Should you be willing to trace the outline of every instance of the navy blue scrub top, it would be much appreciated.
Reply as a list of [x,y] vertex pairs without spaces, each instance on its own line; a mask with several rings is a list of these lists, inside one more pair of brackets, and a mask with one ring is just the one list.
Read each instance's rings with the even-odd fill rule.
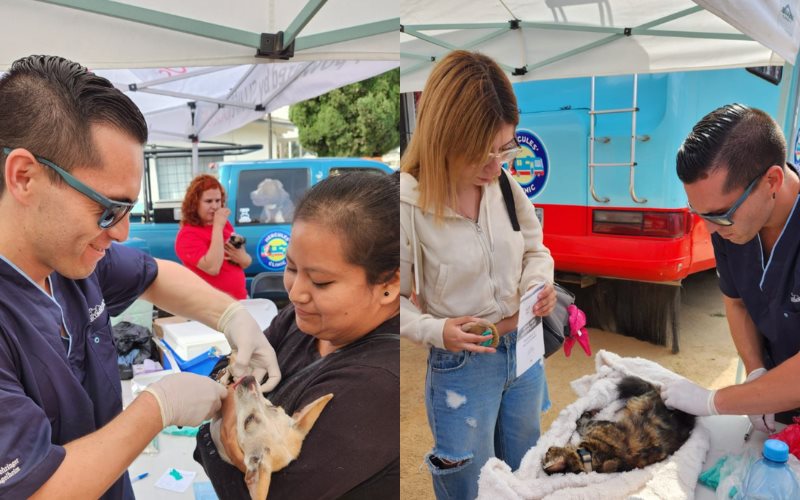
[[[60,465],[65,455],[63,445],[92,432],[103,426],[121,412],[122,403],[116,353],[109,318],[125,310],[153,281],[157,274],[157,265],[151,257],[133,248],[113,244],[91,275],[82,280],[71,280],[54,273],[49,277],[53,297],[49,296],[16,266],[0,255],[0,498],[27,498],[42,486]],[[103,499],[135,498],[126,472],[104,495]],[[61,325],[69,338],[65,343],[61,337]]]
[[[720,281],[719,285],[723,294],[729,297],[741,299],[764,340],[763,358],[766,369],[773,368],[800,351],[800,207],[797,198],[787,221],[769,256],[765,258],[761,240],[759,236],[740,246],[725,240],[715,233],[712,238]],[[789,165],[796,172],[796,167]]]

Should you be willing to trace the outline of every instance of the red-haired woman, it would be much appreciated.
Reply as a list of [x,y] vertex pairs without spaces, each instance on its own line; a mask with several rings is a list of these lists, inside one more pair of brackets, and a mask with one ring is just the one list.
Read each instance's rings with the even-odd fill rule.
[[189,186],[183,201],[181,227],[175,242],[175,250],[182,263],[216,288],[225,292],[237,299],[247,299],[244,270],[253,262],[243,245],[238,249],[228,241],[234,229],[227,219],[231,210],[225,206],[226,196],[223,187],[214,176],[203,174],[196,177]]

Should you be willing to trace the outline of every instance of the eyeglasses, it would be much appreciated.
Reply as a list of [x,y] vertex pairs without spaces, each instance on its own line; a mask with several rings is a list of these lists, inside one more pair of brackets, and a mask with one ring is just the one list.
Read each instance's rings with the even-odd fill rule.
[[[95,202],[102,206],[104,210],[97,222],[98,226],[103,229],[109,229],[121,221],[130,211],[136,203],[136,199],[132,202],[125,202],[112,200],[94,190],[54,163],[44,158],[34,155],[34,158],[40,163],[52,169],[69,185],[74,189],[91,199]],[[3,154],[7,155],[11,153],[13,149],[8,147],[2,147]]]
[[731,226],[735,223],[732,219],[735,212],[749,196],[761,178],[768,172],[766,171],[757,176],[747,187],[743,193],[725,213],[721,214],[701,214],[696,211],[689,205],[689,210],[703,219],[719,226]]
[[497,153],[489,153],[485,162],[484,165],[487,165],[492,162],[496,160],[502,165],[506,164],[512,161],[522,152],[523,148],[518,146],[512,148],[504,150]]

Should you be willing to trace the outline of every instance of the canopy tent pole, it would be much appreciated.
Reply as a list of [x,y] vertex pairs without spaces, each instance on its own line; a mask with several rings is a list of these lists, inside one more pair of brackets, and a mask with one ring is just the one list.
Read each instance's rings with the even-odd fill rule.
[[[286,59],[283,53],[272,54],[270,49],[262,47],[263,35],[269,35],[266,39],[274,39],[274,34],[256,33],[145,8],[107,0],[36,0],[41,2],[84,11],[184,33],[201,37],[253,48],[261,57],[274,57]],[[349,41],[396,31],[400,23],[400,17],[358,25],[297,38],[297,34],[323,6],[327,0],[310,0],[287,28],[286,33],[278,32],[279,36],[288,41],[281,43],[284,48],[294,42],[294,51],[302,50]]]
[[295,50],[304,50],[373,36],[382,34],[396,32],[400,24],[400,17],[339,29],[301,37],[295,40]]
[[130,90],[139,92],[166,96],[184,99],[189,99],[195,102],[206,102],[223,106],[228,106],[235,107],[257,111],[262,111],[264,107],[259,104],[248,103],[239,101],[233,101],[222,99],[217,99],[212,97],[193,94],[189,94],[159,89],[146,88],[144,89],[133,88]]
[[267,114],[268,138],[268,158],[273,160],[273,135],[272,118],[271,113]]
[[[696,6],[648,22],[632,28],[574,25],[567,23],[554,23],[515,21],[519,28],[527,28],[600,33],[609,33],[609,36],[567,51],[544,60],[518,69],[501,64],[504,69],[515,74],[522,74],[565,59],[628,36],[636,35],[733,40],[751,41],[749,36],[737,33],[722,33],[669,30],[654,30],[650,28],[702,11],[702,7]],[[405,25],[401,27],[401,31],[416,38],[449,50],[457,50],[461,48],[471,48],[514,28],[510,25],[506,28],[490,34],[463,47],[459,47],[420,31],[498,28],[504,26],[499,23],[454,23],[452,24],[435,24]],[[428,62],[434,62],[436,58],[428,55],[403,52],[402,57],[427,61],[402,70],[400,76],[410,74],[426,66]]]
[[[227,97],[229,98],[237,92],[244,83],[248,79],[255,69],[255,66],[251,66],[248,70],[231,89]],[[205,128],[213,119],[222,108],[222,106],[218,106],[216,110],[208,116],[204,123],[200,124],[197,128],[198,132],[198,136],[205,132]],[[259,105],[256,103],[252,109],[257,110],[259,109]]]
[[297,34],[301,31],[325,4],[328,0],[309,0],[307,4],[284,31],[284,38],[283,42],[285,46],[289,45],[297,38]]
[[215,73],[228,70],[232,66],[215,66],[206,68],[189,71],[185,73],[172,75],[167,77],[145,81],[135,84],[135,90],[142,91],[142,90],[150,87],[182,80],[194,78],[203,75]]
[[[800,92],[800,87],[798,81],[800,70],[798,66],[800,62],[800,54],[793,65],[786,63],[783,70],[784,83],[781,90],[779,109],[780,114],[777,118],[778,123],[782,124],[782,128],[787,144],[788,154],[789,158],[793,158],[795,154],[794,150],[796,146],[795,142],[798,123],[798,92]],[[788,80],[785,76],[789,76]]]
[[192,178],[196,177],[200,173],[199,160],[199,140],[195,137],[192,141]]
[[36,0],[45,3],[52,4],[139,23],[197,36],[249,47],[258,48],[260,43],[260,34],[250,32],[242,30],[158,11],[108,0]]

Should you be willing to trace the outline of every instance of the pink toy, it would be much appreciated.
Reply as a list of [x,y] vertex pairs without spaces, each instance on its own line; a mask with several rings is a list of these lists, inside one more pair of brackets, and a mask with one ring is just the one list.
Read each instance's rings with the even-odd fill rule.
[[580,344],[587,356],[591,356],[591,348],[589,342],[588,332],[586,328],[586,314],[573,304],[567,307],[569,317],[570,335],[565,338],[564,345],[565,356],[569,357],[572,349],[576,341]]
[[770,439],[777,439],[786,443],[789,447],[791,453],[796,457],[800,458],[800,417],[793,417],[793,422],[795,423],[789,425],[779,432],[776,433],[769,436]]

